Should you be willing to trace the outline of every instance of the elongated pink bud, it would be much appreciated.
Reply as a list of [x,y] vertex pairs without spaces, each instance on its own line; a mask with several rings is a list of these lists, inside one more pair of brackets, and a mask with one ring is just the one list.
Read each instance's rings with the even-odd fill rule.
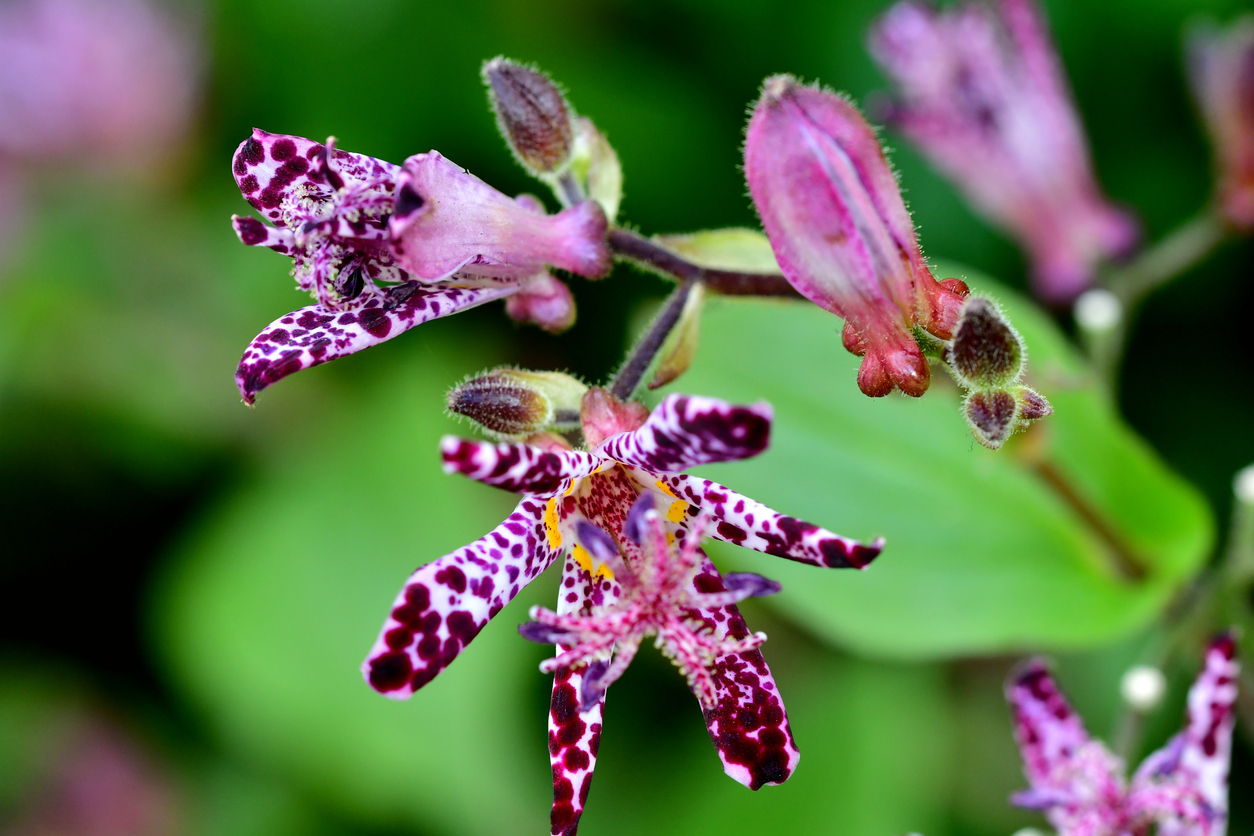
[[1231,225],[1242,231],[1254,231],[1254,16],[1245,16],[1226,29],[1211,27],[1200,29],[1189,39],[1190,74],[1194,93],[1213,143],[1218,179],[1217,194],[1220,210]]
[[408,158],[396,184],[396,202],[389,225],[393,252],[399,265],[422,280],[432,281],[449,277],[455,273],[492,279],[518,280],[536,274],[549,264],[594,279],[606,275],[612,263],[605,237],[607,221],[599,205],[589,200],[551,216],[533,211],[433,151]]
[[1135,244],[1139,233],[1134,219],[1108,201],[1096,182],[1082,125],[1069,93],[1064,72],[1033,0],[999,0],[963,3],[940,10],[919,0],[901,0],[879,19],[870,33],[870,52],[898,89],[887,115],[891,125],[902,132],[959,189],[982,215],[1017,239],[1031,255],[1037,293],[1051,302],[1069,302],[1090,284],[1096,263],[1121,254]]
[[745,149],[745,167],[749,188],[781,270],[798,291],[818,305],[846,319],[845,347],[865,356],[858,376],[859,387],[869,396],[883,396],[896,388],[917,397],[929,388],[930,368],[910,330],[918,326],[942,339],[951,338],[966,290],[960,281],[944,287],[934,279],[922,259],[911,220],[875,132],[852,104],[834,93],[801,85],[793,76],[781,75],[768,78],[749,124]]

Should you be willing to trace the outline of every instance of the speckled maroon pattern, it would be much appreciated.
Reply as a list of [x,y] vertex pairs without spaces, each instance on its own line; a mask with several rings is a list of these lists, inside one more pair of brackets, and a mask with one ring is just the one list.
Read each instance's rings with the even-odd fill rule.
[[462,288],[408,282],[375,294],[364,295],[342,310],[332,311],[318,305],[311,305],[283,316],[264,329],[246,348],[234,378],[244,400],[251,405],[260,391],[291,374],[362,350],[392,338],[422,323],[465,310],[508,295],[512,288]]
[[582,451],[547,451],[525,443],[492,443],[447,436],[441,440],[441,452],[445,473],[456,472],[489,485],[511,491],[546,498],[553,495],[571,479],[586,477],[604,462],[598,456]]
[[491,618],[525,586],[556,560],[561,552],[548,546],[543,529],[544,502],[525,497],[510,516],[488,535],[414,571],[397,597],[379,637],[362,667],[363,674],[373,688],[394,699],[406,699],[451,663]]
[[662,476],[660,480],[669,487],[675,496],[692,504],[716,520],[709,534],[714,538],[762,552],[825,568],[865,568],[882,550],[884,542],[882,537],[868,545],[836,534],[813,524],[774,511],[761,503],[730,490],[722,485],[694,476],[678,474]]
[[1124,764],[1099,741],[1091,740],[1041,660],[1032,660],[1012,676],[1006,691],[1015,717],[1015,730],[1030,787],[1011,798],[1019,806],[1041,810],[1061,836],[1109,836],[1156,831],[1164,836],[1222,836],[1226,832],[1229,769],[1238,675],[1235,646],[1230,634],[1217,637],[1207,649],[1203,670],[1189,692],[1187,727],[1166,745],[1145,759],[1130,783],[1125,782]]
[[770,406],[764,403],[739,407],[711,398],[672,394],[653,410],[645,424],[634,432],[611,436],[600,445],[598,452],[612,459],[656,473],[673,472],[704,464],[744,459],[761,453],[768,446],[772,414]]

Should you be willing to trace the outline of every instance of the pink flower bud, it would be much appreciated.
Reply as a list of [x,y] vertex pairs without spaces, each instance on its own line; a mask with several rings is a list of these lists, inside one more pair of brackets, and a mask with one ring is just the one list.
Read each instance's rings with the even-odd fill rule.
[[1214,146],[1218,176],[1218,198],[1220,209],[1229,223],[1243,231],[1254,231],[1254,16],[1245,16],[1225,30],[1211,27],[1198,30],[1189,41],[1189,60],[1193,90]]
[[1021,243],[1032,257],[1037,292],[1054,303],[1068,301],[1090,285],[1097,262],[1125,253],[1138,239],[1138,228],[1131,216],[1109,204],[1095,180],[1084,132],[1067,88],[1064,73],[1033,0],[996,0],[992,3],[970,2],[941,11],[915,0],[905,0],[892,7],[871,30],[870,50],[882,69],[896,83],[898,96],[886,113],[891,124],[906,135],[931,162],[959,188],[978,211]]
[[917,397],[929,388],[930,368],[910,330],[918,326],[944,340],[952,337],[966,289],[960,281],[944,287],[933,278],[923,261],[909,213],[874,131],[851,103],[833,93],[799,84],[792,76],[782,75],[767,78],[746,132],[745,166],[749,189],[782,272],[798,291],[821,307],[846,319],[845,344],[850,351],[865,356],[857,378],[860,389],[869,396],[884,396],[894,388]]
[[525,281],[519,291],[506,299],[506,314],[517,322],[534,324],[551,333],[560,333],[570,328],[576,319],[576,309],[573,295],[566,284],[545,271]]
[[432,281],[449,277],[454,273],[489,279],[515,280],[534,275],[551,265],[592,278],[604,277],[611,267],[611,257],[605,239],[607,224],[603,211],[594,201],[586,201],[551,216],[541,214],[500,192],[434,151],[409,157],[396,181],[396,201],[390,221],[392,248],[398,264],[421,280]]

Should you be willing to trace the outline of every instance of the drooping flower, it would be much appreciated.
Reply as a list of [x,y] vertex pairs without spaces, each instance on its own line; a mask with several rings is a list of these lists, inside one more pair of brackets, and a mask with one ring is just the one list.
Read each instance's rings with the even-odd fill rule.
[[1051,302],[1068,302],[1091,284],[1095,267],[1100,261],[1126,253],[1138,240],[1138,224],[1104,197],[1093,172],[1086,137],[1067,86],[1066,78],[1039,12],[1031,0],[997,0],[991,3],[967,2],[941,10],[917,0],[904,0],[891,8],[873,27],[869,39],[872,55],[897,87],[897,98],[890,106],[887,119],[962,191],[980,213],[1019,241],[1031,255],[1037,292]]
[[[699,621],[703,645],[694,649],[686,667],[702,700],[708,730],[729,776],[754,789],[786,780],[799,758],[776,686],[733,601],[768,590],[762,583],[724,579],[697,546],[708,523],[710,537],[820,567],[864,567],[880,552],[882,541],[864,545],[773,510],[717,484],[678,472],[700,464],[741,459],[761,453],[768,444],[772,412],[765,404],[741,407],[706,398],[670,395],[650,414],[639,405],[619,403],[603,390],[593,389],[585,396],[581,418],[588,450],[573,450],[557,436],[547,435],[529,443],[495,444],[448,437],[441,446],[446,470],[524,495],[511,517],[482,539],[418,569],[404,586],[362,670],[369,684],[389,697],[406,699],[446,668],[495,614],[556,560],[563,565],[557,616],[568,628],[605,626],[601,618],[631,620],[614,607],[640,605],[667,575],[664,594],[655,595],[653,617]],[[597,753],[608,668],[595,661],[556,669],[549,724],[549,745],[554,781],[553,834],[574,834],[585,801]],[[620,661],[636,633],[617,635]],[[699,566],[686,590],[678,582],[694,565]],[[635,504],[647,494],[663,513]],[[736,652],[710,658],[719,648]]]
[[1212,26],[1199,28],[1190,39],[1188,55],[1193,91],[1214,145],[1218,180],[1218,202],[1226,220],[1236,228],[1246,232],[1254,230],[1254,16],[1246,15],[1225,30]]
[[857,384],[867,396],[884,396],[897,387],[908,395],[921,396],[930,383],[930,368],[911,330],[918,327],[945,341],[954,335],[967,285],[954,278],[938,284],[924,263],[909,214],[875,132],[851,103],[833,93],[802,85],[789,75],[768,77],[749,124],[745,147],[745,169],[750,191],[782,273],[806,298],[845,319],[845,347],[863,357]]
[[[509,310],[513,316],[557,331],[573,322],[574,310],[568,291],[544,269],[547,263],[598,277],[608,269],[604,219],[596,205],[578,206],[549,217],[535,198],[510,199],[433,152],[409,158],[404,167],[306,139],[256,130],[237,150],[232,169],[245,199],[274,226],[252,218],[232,218],[243,244],[268,247],[291,257],[298,286],[312,295],[317,303],[277,319],[248,345],[235,377],[245,401],[252,404],[256,393],[289,374],[378,344],[424,322],[518,293],[527,299]],[[567,256],[567,251],[578,252],[583,261]]]
[[1061,836],[1118,836],[1155,831],[1176,836],[1224,836],[1227,819],[1228,777],[1239,669],[1234,638],[1226,633],[1213,640],[1206,651],[1203,669],[1189,691],[1185,729],[1144,760],[1129,783],[1125,781],[1124,763],[1099,741],[1091,739],[1040,659],[1033,659],[1015,673],[1007,684],[1007,698],[1013,710],[1016,734],[1030,787],[1011,798],[1016,805],[1042,811]]

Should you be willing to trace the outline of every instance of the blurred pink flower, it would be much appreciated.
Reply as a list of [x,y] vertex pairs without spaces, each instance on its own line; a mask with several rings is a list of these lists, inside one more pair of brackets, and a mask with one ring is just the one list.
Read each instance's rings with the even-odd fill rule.
[[1254,16],[1245,16],[1225,30],[1213,26],[1200,29],[1190,38],[1188,55],[1194,94],[1213,142],[1218,173],[1218,199],[1220,208],[1229,223],[1244,231],[1254,231]]
[[195,85],[195,53],[189,38],[153,6],[139,0],[19,0],[0,7],[0,154],[35,160],[74,158],[102,162],[146,162],[149,155],[163,152],[182,133],[190,113]]
[[745,172],[752,197],[783,275],[803,296],[846,320],[844,340],[847,349],[863,357],[857,384],[868,397],[885,396],[895,387],[912,396],[922,396],[930,384],[930,367],[911,331],[917,326],[941,339],[952,338],[967,290],[961,281],[936,282],[922,258],[913,224],[875,132],[852,104],[834,93],[801,84],[789,75],[768,77],[749,124],[745,146]]
[[889,123],[903,132],[940,171],[953,181],[980,213],[1018,240],[1031,256],[1037,293],[1049,302],[1068,302],[1091,284],[1097,263],[1125,253],[1137,242],[1139,231],[1133,218],[1107,201],[1096,181],[1084,132],[1059,61],[1041,15],[1032,0],[995,0],[991,3],[968,2],[942,11],[916,0],[904,0],[891,8],[873,27],[868,41],[873,56],[898,88],[887,114]]
[[1176,836],[1223,836],[1226,830],[1228,805],[1228,779],[1239,668],[1232,634],[1222,634],[1206,650],[1203,668],[1188,694],[1186,727],[1162,748],[1145,758],[1129,783],[1125,779],[1124,763],[1099,741],[1092,740],[1041,660],[1033,659],[1011,676],[1005,690],[1013,711],[1016,734],[1030,788],[1014,795],[1011,802],[1024,808],[1041,810],[1061,836],[1119,836],[1154,832]]

